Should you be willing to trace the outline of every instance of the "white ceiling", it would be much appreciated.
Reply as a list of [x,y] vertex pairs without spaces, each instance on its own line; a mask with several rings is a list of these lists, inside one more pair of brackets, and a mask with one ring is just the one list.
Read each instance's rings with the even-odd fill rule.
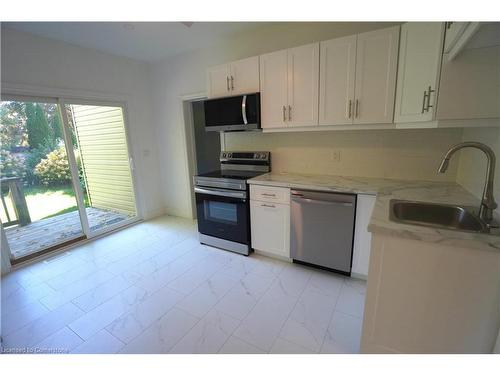
[[234,35],[264,26],[269,26],[269,23],[245,22],[195,22],[189,27],[180,22],[132,22],[128,23],[120,22],[3,22],[2,27],[10,28],[57,40],[66,42],[83,47],[91,48],[116,55],[149,62],[153,62],[189,51],[198,49],[215,44]]

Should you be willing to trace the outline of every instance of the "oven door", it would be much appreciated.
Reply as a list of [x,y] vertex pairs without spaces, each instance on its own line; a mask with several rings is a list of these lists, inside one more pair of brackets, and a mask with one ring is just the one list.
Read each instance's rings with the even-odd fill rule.
[[239,191],[215,188],[195,187],[195,191],[197,210],[199,232],[206,235],[244,244],[250,244],[249,215],[249,210],[246,191]]

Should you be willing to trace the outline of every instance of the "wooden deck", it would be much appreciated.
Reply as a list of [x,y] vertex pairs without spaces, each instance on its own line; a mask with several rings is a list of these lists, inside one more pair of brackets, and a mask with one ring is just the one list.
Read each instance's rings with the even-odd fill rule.
[[[13,259],[21,258],[68,240],[83,236],[83,234],[78,211],[74,211],[54,217],[40,220],[24,226],[13,227],[5,229],[11,253]],[[111,211],[88,207],[86,209],[91,229],[96,230],[116,223],[129,218],[128,215]]]

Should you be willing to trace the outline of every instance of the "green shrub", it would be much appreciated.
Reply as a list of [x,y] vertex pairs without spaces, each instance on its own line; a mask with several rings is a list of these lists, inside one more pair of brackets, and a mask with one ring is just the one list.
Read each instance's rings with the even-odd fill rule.
[[25,161],[26,171],[26,181],[29,186],[36,185],[40,184],[39,176],[35,173],[35,168],[49,153],[55,149],[54,145],[50,144],[50,142],[46,142],[38,148],[31,149],[28,153]]
[[0,177],[17,177],[24,178],[26,174],[26,169],[23,160],[13,155],[7,150],[0,150]]
[[65,147],[61,147],[47,154],[45,158],[38,163],[35,168],[35,174],[43,185],[57,185],[66,184],[71,181],[71,174],[67,157]]

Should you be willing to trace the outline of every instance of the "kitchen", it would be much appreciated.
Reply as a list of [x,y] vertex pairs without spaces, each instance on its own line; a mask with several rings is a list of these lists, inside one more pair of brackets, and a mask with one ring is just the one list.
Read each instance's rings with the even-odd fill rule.
[[[371,281],[391,275],[383,263],[369,267],[374,257],[371,251],[387,255],[394,236],[406,248],[433,247],[416,241],[435,243],[433,252],[453,246],[486,251],[484,262],[492,265],[489,278],[480,288],[491,302],[485,313],[498,303],[496,273],[497,263],[491,251],[498,248],[498,223],[492,220],[492,212],[498,207],[493,198],[495,159],[492,149],[481,143],[461,144],[484,151],[488,157],[488,173],[479,215],[491,223],[490,229],[484,229],[484,235],[466,235],[467,231],[483,231],[467,226],[463,207],[452,207],[459,202],[465,206],[477,206],[477,200],[454,183],[409,181],[361,176],[332,176],[307,173],[297,174],[268,172],[268,166],[257,169],[263,159],[267,162],[276,156],[274,152],[242,152],[249,131],[252,138],[251,147],[262,151],[262,143],[274,150],[275,146],[265,142],[266,132],[323,130],[321,126],[372,126],[372,122],[382,129],[410,127],[446,126],[451,120],[434,109],[438,102],[447,102],[439,93],[447,90],[445,80],[438,84],[442,62],[451,61],[454,50],[449,38],[454,37],[453,24],[425,23],[406,23],[401,26],[400,52],[397,56],[400,26],[392,27],[293,48],[207,68],[208,99],[205,103],[205,130],[225,131],[221,136],[228,152],[221,151],[221,174],[202,174],[194,179],[200,238],[202,243],[249,255],[250,251],[325,269],[356,278],[368,279],[367,301],[375,301],[365,306],[365,316],[379,316],[376,301],[387,292]],[[431,351],[470,351],[464,347],[451,349],[452,345],[469,345],[469,340],[443,337],[439,348],[436,334],[457,306],[471,306],[476,294],[471,294],[469,303],[462,294],[454,301],[439,301],[438,295],[452,293],[458,283],[455,279],[452,284],[441,282],[443,289],[436,288],[435,296],[427,290],[424,301],[415,297],[424,292],[411,284],[396,301],[387,296],[393,315],[385,311],[381,321],[364,320],[362,351],[387,353]],[[250,236],[234,241],[234,230],[227,224],[230,201],[219,196],[234,193],[235,189],[249,192],[250,223],[236,220],[236,210],[233,217],[239,228],[249,227]],[[385,322],[413,327],[422,337],[419,342],[412,341],[409,331],[393,331],[394,337],[377,337],[375,333]],[[415,273],[413,279],[439,278],[428,274],[436,265],[433,258],[418,272],[398,266],[394,275]],[[425,321],[417,327],[411,312],[424,303],[429,314],[442,316],[443,320]],[[485,273],[484,263],[474,269],[468,256],[463,265],[471,268],[460,276],[464,288],[471,285],[478,271]],[[250,166],[244,177],[250,186],[231,186],[234,170],[241,171]],[[446,327],[455,333],[478,312],[473,309],[456,321],[457,327]],[[495,344],[497,316],[493,313],[491,323],[488,348]],[[449,270],[444,264],[441,271],[448,276],[458,268],[455,262]],[[439,172],[444,173],[451,158],[451,151],[445,158]],[[437,181],[440,155],[431,167]],[[339,150],[333,150],[329,162],[341,158]],[[263,133],[251,133],[259,123],[260,114]],[[463,37],[473,25],[463,25]],[[392,119],[395,96],[394,124],[385,124]],[[463,333],[472,341],[472,333],[468,331]],[[247,248],[237,248],[246,240]],[[401,340],[409,346],[402,349]],[[259,88],[261,94],[251,94]],[[249,198],[244,194],[240,202]],[[423,82],[424,73],[429,79]]]
[[[15,323],[13,308],[2,322],[2,347],[35,346],[73,342],[71,351],[87,353],[276,353],[291,354],[332,353],[498,353],[500,286],[499,176],[495,157],[500,149],[498,85],[500,39],[498,22],[341,22],[263,24],[235,34],[210,48],[199,48],[147,64],[123,61],[123,71],[135,70],[148,80],[122,81],[120,91],[143,90],[123,97],[128,106],[127,125],[139,220],[135,223],[17,265],[2,277],[2,292],[14,301],[22,291],[40,311],[26,310],[26,325]],[[55,53],[70,51],[76,60],[85,54],[84,48],[49,39],[50,29],[21,24],[2,25],[2,69],[2,93],[16,97],[41,96],[47,84],[24,74],[31,61],[19,66],[21,52],[42,44]],[[71,273],[82,294],[73,291],[47,269]],[[53,95],[63,100],[73,94],[60,90],[68,76],[51,84]],[[85,282],[90,266],[102,280],[90,288]],[[98,77],[86,86],[78,82],[82,94],[98,91]],[[142,126],[137,114],[152,109]],[[128,253],[118,256],[113,250],[118,243]],[[184,32],[208,26],[194,22]],[[65,322],[51,323],[63,310]],[[134,302],[123,303],[132,289]],[[109,59],[98,51],[95,61]],[[55,329],[38,328],[49,321]],[[177,337],[171,336],[172,326],[180,330]],[[27,332],[35,332],[36,339],[26,339]],[[2,262],[6,261],[3,239]]]

